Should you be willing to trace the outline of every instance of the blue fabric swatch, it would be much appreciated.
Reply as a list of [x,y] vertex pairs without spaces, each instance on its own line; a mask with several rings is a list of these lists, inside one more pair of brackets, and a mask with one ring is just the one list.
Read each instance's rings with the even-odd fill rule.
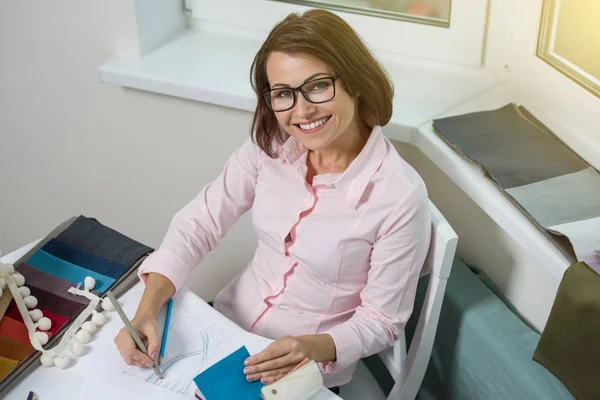
[[203,395],[206,400],[261,400],[261,395],[262,384],[260,381],[248,382],[243,371],[244,367],[244,360],[250,355],[245,346],[232,353],[204,371],[194,378],[194,382]]
[[60,259],[40,249],[33,254],[26,262],[30,265],[42,271],[57,277],[71,282],[75,284],[84,282],[85,277],[90,276],[95,279],[96,283],[94,289],[102,294],[115,282],[115,279],[106,276],[79,266]]
[[127,267],[121,264],[95,255],[86,251],[79,249],[53,238],[42,247],[43,250],[52,255],[63,260],[101,274],[118,280],[127,270]]

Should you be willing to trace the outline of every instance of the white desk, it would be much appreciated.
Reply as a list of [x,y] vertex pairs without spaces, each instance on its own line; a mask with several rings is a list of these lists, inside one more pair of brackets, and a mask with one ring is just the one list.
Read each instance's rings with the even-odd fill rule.
[[[109,388],[110,384],[104,384],[110,374],[108,369],[121,371],[126,366],[120,358],[112,340],[118,331],[123,325],[116,312],[108,313],[107,323],[94,334],[90,343],[86,344],[86,353],[81,357],[72,359],[69,367],[63,371],[56,367],[48,368],[40,366],[17,383],[6,396],[6,400],[25,400],[30,390],[38,394],[41,400],[63,400],[67,399],[98,400],[102,399],[121,400],[141,400],[141,397]],[[138,301],[143,289],[141,282],[121,297],[119,301],[125,310],[134,308]],[[207,305],[198,309],[199,316],[204,320],[210,320],[222,324],[225,317]],[[271,341],[245,332],[247,336],[249,351],[258,351],[265,347]],[[15,262],[38,242],[34,242],[1,258],[3,262]],[[188,395],[172,394],[160,388],[156,388],[157,398],[166,399],[180,399],[185,400],[193,398],[193,391]],[[335,400],[341,398],[324,388],[312,400]],[[145,381],[140,381],[131,384],[148,385]]]

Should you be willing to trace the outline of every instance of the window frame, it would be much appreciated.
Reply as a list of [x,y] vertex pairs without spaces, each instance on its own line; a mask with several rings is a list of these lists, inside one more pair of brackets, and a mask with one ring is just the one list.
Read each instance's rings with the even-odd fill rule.
[[[332,10],[349,22],[376,54],[381,57],[388,55],[414,58],[478,68],[482,66],[485,48],[485,37],[488,15],[488,0],[452,0],[449,28],[442,27]],[[185,5],[190,21],[190,26],[205,29],[219,30],[244,31],[254,35],[266,36],[272,27],[290,13],[310,10],[307,6],[270,0],[221,0],[217,2],[210,0],[185,0]],[[400,41],[396,38],[408,38]]]
[[[319,0],[271,0],[287,3],[293,3],[307,6],[308,7],[321,7],[333,10],[363,15],[367,15],[379,18],[385,18],[389,19],[435,26],[445,27],[449,27],[449,22],[451,18],[450,14],[447,21],[440,18],[436,18],[413,15],[407,13],[403,13],[385,10],[375,9],[371,9],[364,7],[352,6],[332,3],[332,4]],[[453,0],[446,0],[450,2],[450,7]]]

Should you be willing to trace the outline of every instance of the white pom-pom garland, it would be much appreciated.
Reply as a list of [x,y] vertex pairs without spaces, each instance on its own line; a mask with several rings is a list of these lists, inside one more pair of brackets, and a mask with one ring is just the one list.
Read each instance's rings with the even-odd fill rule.
[[63,355],[58,355],[60,356],[55,357],[54,362],[55,365],[60,368],[63,369],[67,368],[69,364],[69,358]]
[[78,342],[74,342],[71,346],[71,350],[74,355],[79,356],[83,355],[85,351],[85,347],[83,343]]
[[36,336],[42,346],[48,343],[49,337],[45,332],[39,332],[39,331],[35,333]]
[[86,330],[80,329],[76,334],[76,338],[79,342],[84,344],[90,341],[91,339],[91,334],[90,332]]
[[97,329],[97,328],[96,324],[91,321],[87,321],[82,324],[81,329],[85,330],[91,333],[94,333]]
[[14,266],[11,264],[4,264],[6,271],[9,275],[11,275],[15,273]]
[[23,275],[16,273],[15,273],[11,276],[16,286],[19,287],[23,286],[25,283],[25,279]]
[[114,311],[114,306],[110,300],[111,299],[105,298],[102,300],[101,307],[106,311]]
[[2,278],[0,278],[0,290],[3,290],[6,286],[6,281]]
[[0,296],[1,298],[3,294],[3,290],[1,289],[0,289]]
[[43,315],[42,311],[38,309],[35,309],[28,312],[33,322],[38,322],[43,316]]
[[47,367],[53,366],[54,364],[54,357],[49,355],[43,354],[42,354],[40,358],[41,364]]
[[38,322],[36,327],[42,331],[46,331],[50,329],[51,327],[51,321],[50,319],[46,317],[42,317]]
[[87,276],[84,280],[84,289],[87,291],[91,291],[94,287],[96,282],[94,278],[89,276]]
[[23,299],[23,300],[25,304],[28,309],[33,309],[37,306],[38,302],[36,297],[32,296],[28,296]]
[[97,313],[92,316],[92,322],[94,322],[98,327],[102,326],[106,322],[106,318],[104,314],[102,313]]
[[31,291],[30,288],[26,287],[27,286],[23,286],[19,288],[20,294],[21,292],[21,297],[24,298],[31,295]]

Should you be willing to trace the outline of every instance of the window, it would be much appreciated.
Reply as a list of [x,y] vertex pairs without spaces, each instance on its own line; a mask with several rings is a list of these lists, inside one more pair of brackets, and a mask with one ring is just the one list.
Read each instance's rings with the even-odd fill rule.
[[600,97],[600,53],[599,49],[600,37],[600,25],[598,21],[600,14],[600,0],[544,0],[537,53],[539,57],[583,87]]
[[[205,30],[230,31],[234,34],[260,39],[265,37],[273,26],[291,12],[303,12],[311,8],[329,8],[344,18],[379,56],[413,61],[417,59],[462,65],[472,67],[481,67],[487,18],[488,0],[285,0],[185,0],[191,27]],[[399,18],[387,18],[393,14]]]
[[401,20],[409,22],[415,22],[448,27],[450,20],[450,16],[451,0],[320,0],[277,0],[291,3],[295,3],[315,7],[320,7],[361,14]]

